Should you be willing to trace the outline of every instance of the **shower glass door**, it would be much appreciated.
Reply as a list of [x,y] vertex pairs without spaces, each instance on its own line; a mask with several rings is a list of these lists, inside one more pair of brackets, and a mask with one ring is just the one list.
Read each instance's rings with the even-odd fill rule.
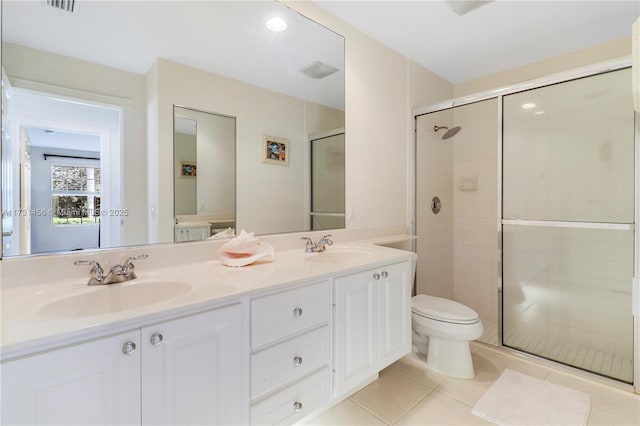
[[345,228],[345,140],[344,131],[336,133],[318,138],[311,139],[311,197],[310,218],[311,230],[321,230]]
[[624,69],[503,96],[503,179],[502,246],[503,254],[502,319],[503,345],[629,383],[633,382],[633,342],[632,279],[634,271],[634,172],[634,118],[630,69]]

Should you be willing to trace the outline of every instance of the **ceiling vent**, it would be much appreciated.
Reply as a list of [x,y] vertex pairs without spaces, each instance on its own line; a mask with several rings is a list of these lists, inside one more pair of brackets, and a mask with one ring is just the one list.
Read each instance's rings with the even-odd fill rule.
[[458,15],[463,15],[470,12],[475,9],[491,2],[493,0],[444,0],[445,4],[455,13]]
[[338,69],[319,61],[314,61],[300,70],[304,74],[309,77],[313,79],[321,79],[333,74],[338,71]]
[[42,0],[44,4],[45,4],[54,8],[65,11],[71,13],[75,13],[76,0]]

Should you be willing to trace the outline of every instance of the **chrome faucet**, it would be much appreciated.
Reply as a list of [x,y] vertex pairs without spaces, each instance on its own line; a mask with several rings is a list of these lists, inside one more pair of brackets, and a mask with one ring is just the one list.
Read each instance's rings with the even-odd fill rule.
[[328,238],[332,234],[327,234],[322,237],[316,244],[310,237],[301,237],[301,239],[306,241],[306,245],[305,250],[306,253],[313,253],[322,252],[326,250],[326,246],[333,246],[333,241]]
[[74,261],[74,265],[78,266],[87,265],[91,266],[90,274],[92,275],[86,285],[92,286],[119,283],[135,279],[137,277],[134,271],[135,267],[132,261],[135,260],[148,258],[148,254],[142,254],[129,257],[122,265],[118,264],[111,267],[105,275],[104,269],[96,260],[78,260]]

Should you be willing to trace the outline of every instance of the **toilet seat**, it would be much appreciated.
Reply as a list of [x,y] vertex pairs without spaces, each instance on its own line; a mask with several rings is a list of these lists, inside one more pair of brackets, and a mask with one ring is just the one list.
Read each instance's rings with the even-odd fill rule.
[[434,320],[444,322],[456,324],[473,324],[479,322],[478,314],[473,310],[459,303],[446,299],[422,294],[412,297],[412,312],[417,315]]

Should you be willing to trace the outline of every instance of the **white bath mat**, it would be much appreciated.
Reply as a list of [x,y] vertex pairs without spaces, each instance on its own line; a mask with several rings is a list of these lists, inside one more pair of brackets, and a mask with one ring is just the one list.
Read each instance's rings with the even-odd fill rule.
[[591,395],[506,369],[498,379],[474,406],[472,413],[496,424],[512,426],[519,425],[585,425],[589,415],[591,403]]

